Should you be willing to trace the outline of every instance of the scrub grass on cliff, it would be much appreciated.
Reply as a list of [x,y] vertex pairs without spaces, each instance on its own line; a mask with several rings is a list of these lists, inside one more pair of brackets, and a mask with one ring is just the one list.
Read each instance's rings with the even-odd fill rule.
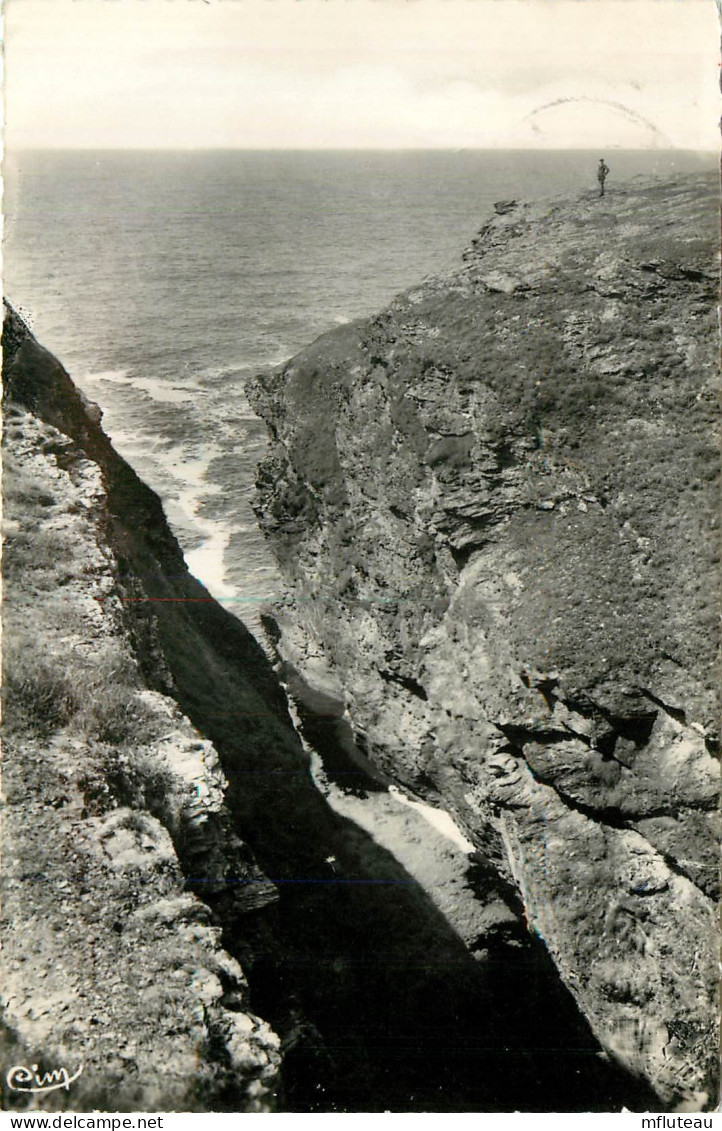
[[[83,760],[88,811],[100,812],[117,805],[158,808],[171,776],[148,749],[168,727],[168,719],[141,695],[143,686],[135,660],[123,642],[122,615],[114,590],[114,583],[93,518],[98,481],[84,478],[81,465],[70,476],[40,451],[57,441],[55,431],[15,413],[7,431],[3,481],[4,509],[4,573],[3,727],[6,738],[15,745],[37,740],[81,743],[88,753]],[[6,450],[11,441],[19,455]]]
[[5,729],[13,733],[35,733],[42,736],[52,733],[68,723],[78,709],[80,702],[77,689],[66,675],[54,664],[49,663],[40,655],[11,646],[5,646],[3,660],[3,714]]

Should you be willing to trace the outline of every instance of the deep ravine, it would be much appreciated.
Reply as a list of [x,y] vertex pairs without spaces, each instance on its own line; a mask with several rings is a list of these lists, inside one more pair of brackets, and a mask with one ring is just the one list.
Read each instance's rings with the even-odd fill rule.
[[[69,912],[54,921],[52,938],[11,917],[6,927],[31,932],[34,970],[65,954],[65,996],[61,1004],[26,985],[23,1010],[9,1001],[10,1048],[45,1059],[70,1048],[90,1064],[81,1093],[58,1096],[55,1103],[163,1110],[175,1106],[232,1110],[361,1111],[614,1110],[656,1106],[656,1098],[603,1056],[540,942],[527,932],[514,894],[479,857],[468,865],[463,902],[475,886],[482,910],[492,906],[487,930],[466,938],[462,918],[442,914],[429,893],[399,860],[349,817],[335,811],[310,771],[312,756],[357,796],[386,790],[350,745],[336,711],[309,707],[293,688],[306,747],[294,728],[283,688],[264,651],[236,618],[224,611],[188,572],[156,497],[112,449],[93,407],[84,402],[57,361],[39,347],[18,318],[10,312],[4,334],[5,407],[15,422],[6,436],[6,454],[24,460],[25,476],[41,466],[53,492],[46,495],[28,479],[5,482],[18,505],[35,508],[28,540],[14,527],[6,533],[26,553],[51,548],[42,588],[28,595],[19,576],[9,597],[35,611],[35,633],[42,632],[41,608],[59,592],[67,597],[50,641],[35,638],[38,649],[57,649],[68,672],[93,648],[118,643],[129,691],[119,708],[154,724],[169,718],[176,729],[142,745],[143,766],[163,748],[166,770],[142,777],[141,747],[127,740],[115,716],[87,721],[96,706],[57,696],[41,737],[15,712],[14,749],[27,751],[37,778],[19,783],[11,803],[56,836],[55,866]],[[177,822],[166,811],[168,781],[194,794],[221,789],[221,777],[208,776],[215,750],[227,785],[216,819],[206,824],[188,802]],[[151,1028],[162,1016],[148,987],[157,958],[156,997],[177,984],[176,1028],[168,1030],[175,1057],[160,1081],[150,1068],[162,1035]],[[59,537],[79,507],[89,515],[82,528],[98,567],[70,559],[60,592],[53,571],[68,549]],[[94,958],[122,964],[123,979],[106,1003],[82,950],[92,936]],[[198,959],[177,948],[207,944],[208,977],[198,983]],[[33,887],[30,907],[43,916],[53,892]],[[182,1030],[190,993],[203,1005],[197,1020]],[[75,608],[85,610],[81,640],[70,620]],[[42,766],[63,770],[50,791]],[[142,883],[143,851],[158,863]],[[87,872],[100,851],[113,863]],[[188,760],[206,758],[205,778]],[[86,919],[96,894],[104,903]],[[102,765],[113,767],[113,779],[103,780]],[[26,851],[41,853],[42,845],[29,840]],[[409,819],[419,854],[425,848]],[[39,865],[26,858],[23,877]],[[8,652],[5,677],[15,678]],[[88,842],[87,858],[72,847]],[[93,616],[98,633],[86,637]]]

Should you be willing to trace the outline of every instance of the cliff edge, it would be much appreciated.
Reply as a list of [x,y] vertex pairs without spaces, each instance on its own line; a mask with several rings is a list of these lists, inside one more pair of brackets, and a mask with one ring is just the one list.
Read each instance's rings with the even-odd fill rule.
[[[178,707],[174,677],[163,650],[152,588],[165,580],[166,599],[180,601],[201,589],[188,574],[157,499],[115,452],[100,427],[100,411],[81,395],[57,361],[39,346],[15,311],[7,307],[3,335],[4,421],[3,452],[3,743],[4,753],[2,1013],[3,1106],[77,1107],[87,1110],[275,1110],[280,1087],[281,1039],[251,1006],[247,977],[222,933],[247,934],[249,917],[275,905],[279,895],[237,833],[227,797],[229,784],[215,747]],[[33,1086],[61,1067],[73,1085],[46,1091]]]
[[604,1049],[652,1086],[668,1107],[693,1111],[715,1103],[717,1061],[718,722],[716,609],[718,600],[718,184],[702,174],[665,183],[633,183],[604,197],[531,205],[502,201],[465,254],[462,268],[403,293],[380,315],[333,331],[248,391],[271,433],[271,453],[259,470],[259,516],[293,594],[278,612],[282,653],[312,685],[344,698],[349,718],[370,759],[410,791],[444,805],[481,852],[521,892],[530,929],[539,933]]

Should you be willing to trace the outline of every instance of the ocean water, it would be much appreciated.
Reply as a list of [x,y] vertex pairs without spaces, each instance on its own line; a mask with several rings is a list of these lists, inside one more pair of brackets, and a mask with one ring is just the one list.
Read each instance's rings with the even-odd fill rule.
[[[266,447],[265,428],[250,409],[243,387],[248,377],[278,364],[326,330],[382,307],[397,291],[455,263],[499,198],[535,198],[576,193],[595,186],[596,152],[467,151],[357,152],[208,151],[204,152],[36,151],[10,154],[6,161],[4,289],[43,343],[58,356],[75,380],[104,410],[104,425],[118,449],[160,496],[193,572],[255,631],[261,606],[282,594],[282,584],[252,513],[255,467]],[[616,151],[605,155],[611,170],[609,187],[638,175],[666,175],[715,167],[715,156],[676,151]]]

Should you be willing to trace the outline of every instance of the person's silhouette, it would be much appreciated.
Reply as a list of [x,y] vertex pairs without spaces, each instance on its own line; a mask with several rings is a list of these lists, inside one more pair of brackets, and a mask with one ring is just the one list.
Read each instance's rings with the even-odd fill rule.
[[607,176],[610,171],[609,167],[605,163],[604,159],[600,159],[597,172],[597,177],[600,188],[600,196],[604,196],[605,186],[605,181]]

